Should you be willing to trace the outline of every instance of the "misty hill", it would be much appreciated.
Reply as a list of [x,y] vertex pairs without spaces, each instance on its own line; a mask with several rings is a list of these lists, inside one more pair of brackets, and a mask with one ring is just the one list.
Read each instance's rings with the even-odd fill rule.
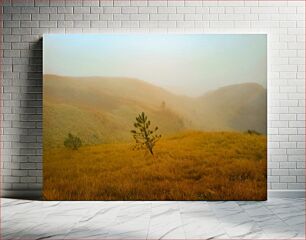
[[252,129],[265,134],[267,130],[267,94],[265,89],[261,85],[254,83],[243,83],[245,84],[240,84],[223,87],[208,93],[200,98],[198,108],[200,109],[198,114],[200,119],[202,119],[202,127],[208,126],[209,129],[216,130],[232,130],[245,131],[249,129]]
[[130,131],[133,127],[133,123],[137,114],[143,111],[148,115],[154,125],[158,125],[162,134],[170,134],[188,129],[244,131],[252,129],[266,134],[266,90],[258,84],[251,83],[228,86],[208,93],[201,97],[195,98],[173,94],[161,88],[140,80],[128,78],[90,77],[79,78],[50,75],[44,75],[44,143],[53,146],[61,146],[66,135],[71,132],[81,137],[86,144],[106,143],[131,140]]

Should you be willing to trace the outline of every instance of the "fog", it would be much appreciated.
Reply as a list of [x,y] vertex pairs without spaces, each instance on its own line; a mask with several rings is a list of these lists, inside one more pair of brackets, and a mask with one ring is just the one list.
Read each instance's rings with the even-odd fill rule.
[[254,82],[266,87],[267,75],[267,42],[266,35],[262,34],[146,34],[139,35],[133,34],[128,35],[118,34],[55,35],[45,35],[43,41],[44,47],[43,51],[44,59],[44,74],[54,74],[66,76],[110,76],[138,78],[176,93],[191,96],[198,96],[208,91],[224,86],[248,82]]

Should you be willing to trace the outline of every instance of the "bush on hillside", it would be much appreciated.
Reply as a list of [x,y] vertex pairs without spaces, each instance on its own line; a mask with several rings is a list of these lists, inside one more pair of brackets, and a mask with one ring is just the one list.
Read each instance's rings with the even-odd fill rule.
[[64,142],[64,146],[69,149],[76,150],[77,150],[82,146],[82,142],[80,138],[70,133],[69,133],[67,137]]

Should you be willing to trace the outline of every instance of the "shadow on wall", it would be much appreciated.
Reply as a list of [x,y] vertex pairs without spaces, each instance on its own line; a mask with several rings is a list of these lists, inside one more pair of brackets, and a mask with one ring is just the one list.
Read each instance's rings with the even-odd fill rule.
[[12,123],[13,130],[15,135],[8,136],[13,149],[10,152],[9,158],[11,170],[15,170],[15,176],[19,176],[20,182],[7,185],[3,182],[2,197],[9,197],[27,199],[40,199],[42,195],[42,115],[42,89],[43,69],[42,65],[43,61],[42,56],[43,39],[41,37],[37,42],[30,43],[29,50],[24,50],[21,60],[21,62],[23,57],[28,59],[22,69],[17,70],[18,66],[13,64],[13,71],[19,72],[19,79],[15,82],[13,79],[11,84],[17,88],[20,87],[20,92],[16,94],[17,96],[11,97],[11,99],[18,100],[19,104],[13,103],[14,101],[10,101],[10,105],[19,115],[19,119]]

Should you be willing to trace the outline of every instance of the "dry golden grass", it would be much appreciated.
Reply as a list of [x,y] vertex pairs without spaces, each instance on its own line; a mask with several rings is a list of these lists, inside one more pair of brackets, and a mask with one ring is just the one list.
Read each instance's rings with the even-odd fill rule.
[[77,151],[63,149],[52,149],[44,148],[44,198],[48,200],[266,200],[266,173],[267,169],[266,152],[266,136],[240,133],[220,132],[207,133],[201,132],[189,132],[162,139],[156,146],[154,157],[144,152],[132,150],[132,144],[106,144],[82,147]]

